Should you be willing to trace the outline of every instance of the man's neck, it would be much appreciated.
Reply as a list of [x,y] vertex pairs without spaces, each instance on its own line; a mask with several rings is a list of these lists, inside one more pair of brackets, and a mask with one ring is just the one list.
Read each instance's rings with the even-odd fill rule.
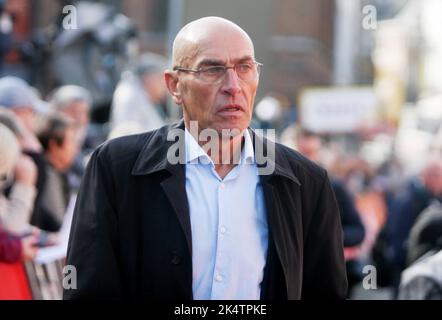
[[219,137],[217,143],[205,140],[201,141],[199,138],[192,135],[197,142],[200,146],[207,154],[211,158],[215,166],[215,170],[222,180],[225,176],[240,162],[242,148],[244,144],[244,134],[240,134],[232,137]]
[[219,150],[217,155],[213,157],[213,151],[208,150],[208,154],[214,162],[215,166],[215,171],[217,172],[221,179],[224,179],[227,175],[239,162],[241,155],[242,147],[244,143],[244,138],[242,134],[231,138],[224,139],[222,138],[219,139]]

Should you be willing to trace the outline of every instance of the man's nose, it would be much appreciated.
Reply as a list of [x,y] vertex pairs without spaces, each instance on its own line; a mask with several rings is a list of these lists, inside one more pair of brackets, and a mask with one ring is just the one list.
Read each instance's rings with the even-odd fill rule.
[[231,95],[233,95],[238,94],[241,90],[241,89],[238,76],[236,72],[233,68],[230,68],[226,70],[226,72],[223,84],[223,91]]

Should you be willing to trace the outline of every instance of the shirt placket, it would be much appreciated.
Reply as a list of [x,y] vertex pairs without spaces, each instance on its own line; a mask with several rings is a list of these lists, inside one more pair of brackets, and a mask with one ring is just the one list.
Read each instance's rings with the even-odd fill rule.
[[228,269],[227,260],[228,256],[227,247],[227,223],[226,201],[228,201],[227,192],[228,194],[227,186],[225,181],[220,181],[218,187],[218,201],[217,205],[218,209],[217,243],[217,248],[216,253],[212,287],[212,299],[219,299],[224,296],[228,280],[227,267]]

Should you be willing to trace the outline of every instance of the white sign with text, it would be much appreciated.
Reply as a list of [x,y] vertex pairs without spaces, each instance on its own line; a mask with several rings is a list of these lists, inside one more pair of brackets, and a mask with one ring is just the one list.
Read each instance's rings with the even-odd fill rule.
[[303,127],[312,131],[320,133],[340,133],[353,132],[362,126],[375,118],[378,104],[373,88],[369,87],[332,87],[328,88],[307,88],[301,93],[300,100],[300,113],[301,123]]

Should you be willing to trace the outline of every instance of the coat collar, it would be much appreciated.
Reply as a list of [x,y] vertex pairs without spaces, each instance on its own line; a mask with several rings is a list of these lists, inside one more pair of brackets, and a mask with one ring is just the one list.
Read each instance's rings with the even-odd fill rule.
[[[175,164],[169,162],[167,156],[168,152],[178,152],[179,163],[185,164],[185,152],[179,153],[177,149],[170,149],[179,138],[184,144],[184,119],[180,122],[160,128],[151,134],[147,139],[132,169],[132,175],[138,176],[151,174],[162,170],[166,170],[172,174],[176,174],[178,169],[179,171],[182,166]],[[282,176],[291,180],[300,185],[302,185],[294,172],[284,151],[280,152],[275,152],[278,147],[275,143],[258,135],[249,127],[249,131],[255,151],[255,156],[258,167],[258,172],[265,172],[264,168],[269,167],[275,169],[269,174],[263,173],[263,178],[267,180],[274,176]],[[256,145],[263,146],[263,152],[257,152]],[[168,134],[170,138],[168,142]]]

